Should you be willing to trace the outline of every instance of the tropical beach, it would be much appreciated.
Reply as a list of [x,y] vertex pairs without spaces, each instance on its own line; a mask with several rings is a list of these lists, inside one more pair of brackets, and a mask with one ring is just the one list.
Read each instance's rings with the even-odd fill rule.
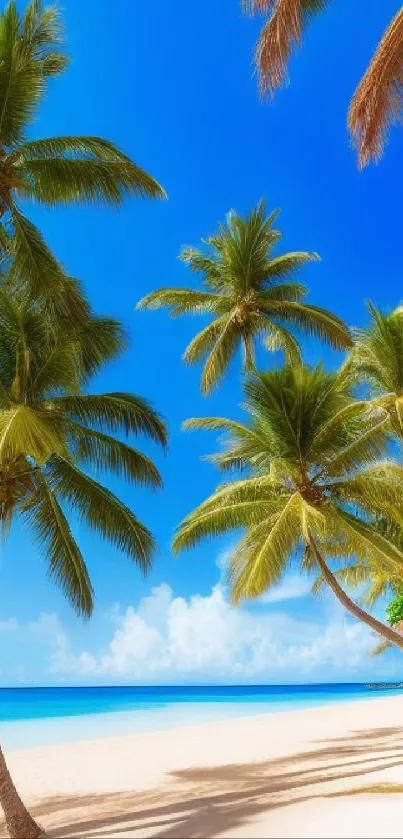
[[264,837],[332,839],[343,836],[368,837],[400,837],[399,814],[403,800],[402,737],[402,696],[392,697],[232,719],[160,731],[131,734],[10,752],[7,760],[17,784],[36,819],[52,836],[165,837]]
[[0,835],[12,839],[78,836],[291,839],[384,839],[400,836],[403,792],[403,309],[400,265],[403,122],[403,5],[397,0],[338,3],[309,0],[206,0],[204,4],[143,3],[67,0],[63,8],[43,0],[3,0],[0,17]]

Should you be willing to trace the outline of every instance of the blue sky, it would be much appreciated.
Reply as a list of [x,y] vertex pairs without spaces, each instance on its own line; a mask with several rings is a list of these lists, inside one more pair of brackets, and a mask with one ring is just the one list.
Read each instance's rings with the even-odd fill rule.
[[[230,207],[244,213],[264,195],[270,208],[281,207],[282,248],[319,251],[323,262],[307,267],[304,276],[312,302],[334,310],[351,324],[365,323],[365,298],[387,308],[401,302],[401,212],[403,132],[395,128],[382,163],[358,174],[345,126],[348,101],[379,37],[400,4],[395,0],[366,0],[363,27],[362,3],[340,0],[310,26],[303,51],[291,62],[291,85],[270,106],[260,102],[250,60],[260,21],[242,17],[239,0],[205,0],[204,4],[120,1],[114,14],[105,0],[65,0],[64,11],[71,65],[64,78],[54,83],[32,132],[34,136],[82,133],[109,137],[160,180],[170,196],[167,202],[127,201],[120,213],[102,208],[76,208],[52,211],[32,207],[29,212],[69,272],[83,281],[95,308],[123,319],[132,334],[131,350],[94,382],[94,390],[129,389],[147,397],[168,420],[171,444],[167,457],[147,446],[164,474],[164,491],[154,494],[109,481],[155,533],[159,546],[154,569],[145,582],[125,559],[82,528],[77,531],[96,588],[97,608],[91,624],[80,623],[46,576],[45,564],[17,524],[0,555],[0,682],[35,682],[235,680],[270,681],[371,678],[402,673],[397,652],[377,661],[366,656],[372,644],[365,629],[345,619],[326,596],[316,602],[307,592],[306,582],[292,576],[276,599],[234,614],[226,602],[216,561],[229,547],[223,540],[205,545],[175,560],[169,548],[173,529],[182,517],[216,487],[217,475],[200,457],[214,448],[213,437],[180,432],[185,417],[210,414],[236,416],[241,398],[239,362],[235,363],[225,384],[207,401],[199,394],[199,369],[183,367],[180,355],[197,327],[196,319],[170,320],[166,313],[135,312],[135,301],[157,286],[186,284],[190,278],[176,257],[184,244],[195,244],[213,231]],[[207,628],[232,626],[235,621],[241,641],[214,658],[214,633],[207,644]],[[337,356],[314,342],[305,345],[306,358],[336,364]],[[141,644],[155,665],[140,667],[137,651]],[[265,635],[272,643],[261,656],[257,665],[257,640]],[[329,632],[329,646],[320,651],[314,639]],[[346,653],[358,632],[358,658]],[[275,643],[282,669],[273,665]],[[185,646],[193,637],[194,661]],[[180,613],[183,619],[175,629],[171,620]],[[248,663],[237,668],[242,651]],[[191,635],[199,621],[198,641]]]

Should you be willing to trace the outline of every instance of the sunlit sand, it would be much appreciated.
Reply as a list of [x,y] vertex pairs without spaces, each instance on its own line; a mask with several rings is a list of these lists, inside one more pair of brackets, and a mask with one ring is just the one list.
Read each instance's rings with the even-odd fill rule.
[[52,836],[157,837],[277,837],[283,839],[318,837],[401,837],[401,813],[403,805],[403,696],[394,696],[297,711],[290,711],[176,728],[170,730],[67,743],[8,753],[8,762],[16,784],[37,819]]

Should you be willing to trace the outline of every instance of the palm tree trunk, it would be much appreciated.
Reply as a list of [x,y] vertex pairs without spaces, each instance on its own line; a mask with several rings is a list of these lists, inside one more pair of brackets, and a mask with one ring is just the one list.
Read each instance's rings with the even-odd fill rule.
[[330,588],[347,611],[369,626],[380,635],[396,646],[403,649],[403,636],[369,614],[362,609],[352,600],[349,597],[341,587],[336,578],[329,569],[318,548],[311,534],[309,534],[309,545],[315,556],[323,576]]
[[254,352],[253,343],[249,335],[243,335],[244,355],[244,368],[245,372],[253,375],[257,375],[257,371],[255,361],[255,356]]
[[36,839],[45,835],[43,831],[33,819],[24,805],[15,787],[9,772],[2,750],[0,749],[0,803],[3,810],[9,835],[14,839]]

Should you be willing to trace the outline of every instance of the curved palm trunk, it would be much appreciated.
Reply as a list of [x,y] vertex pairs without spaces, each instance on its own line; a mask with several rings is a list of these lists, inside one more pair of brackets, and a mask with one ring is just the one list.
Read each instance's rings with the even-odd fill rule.
[[333,592],[344,607],[357,618],[369,626],[380,635],[396,646],[403,649],[403,635],[395,631],[363,610],[352,600],[349,597],[341,587],[336,578],[329,569],[318,548],[311,534],[309,537],[309,544],[314,554],[324,578]]
[[0,749],[0,804],[4,812],[7,827],[9,834],[12,839],[38,839],[38,837],[45,836],[44,832],[33,819],[24,805],[15,787],[9,772],[2,750]]

